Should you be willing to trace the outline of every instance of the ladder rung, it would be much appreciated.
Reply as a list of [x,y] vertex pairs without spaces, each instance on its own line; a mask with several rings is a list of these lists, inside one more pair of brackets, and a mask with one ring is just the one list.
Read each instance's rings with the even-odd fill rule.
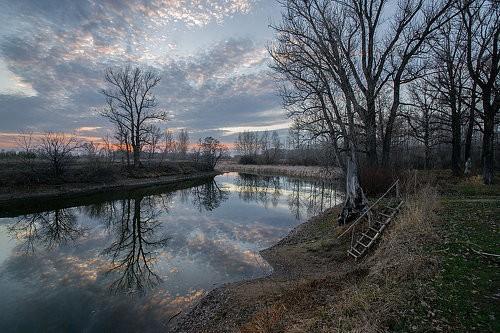
[[373,236],[373,238],[364,233],[361,234],[371,240],[375,239],[374,238]]
[[378,214],[384,216],[388,218],[392,217],[392,215],[390,215],[383,213],[379,212]]
[[362,255],[362,252],[358,251],[355,247],[351,247],[351,251],[352,251],[356,252],[358,256]]
[[369,229],[377,233],[381,232],[380,231],[380,229],[372,228],[374,227],[369,227]]
[[360,241],[362,240],[358,240],[357,243],[358,243],[364,247],[367,248],[371,245],[367,244],[369,245],[363,243],[363,242]]
[[359,256],[353,253],[349,250],[346,252],[349,252],[347,253],[357,259],[358,257]]

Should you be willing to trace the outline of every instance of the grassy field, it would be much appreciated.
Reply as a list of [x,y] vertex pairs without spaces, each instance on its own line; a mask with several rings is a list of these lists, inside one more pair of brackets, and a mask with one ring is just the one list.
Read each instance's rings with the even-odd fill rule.
[[428,284],[425,300],[413,309],[415,314],[406,318],[399,323],[399,331],[404,332],[409,330],[421,332],[438,331],[461,332],[500,332],[500,260],[498,256],[500,252],[500,191],[499,178],[494,186],[483,186],[478,178],[451,182],[440,182],[441,191],[440,206],[437,212],[437,231],[440,241],[428,248],[429,252],[437,257],[440,263],[440,269]]

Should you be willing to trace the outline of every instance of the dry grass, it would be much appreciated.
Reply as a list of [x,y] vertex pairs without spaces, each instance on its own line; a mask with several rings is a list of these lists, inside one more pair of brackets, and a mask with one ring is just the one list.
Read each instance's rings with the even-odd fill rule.
[[301,166],[279,165],[246,165],[238,164],[222,163],[216,167],[217,170],[225,172],[237,172],[257,174],[268,175],[280,175],[292,177],[337,180],[341,178],[341,172],[337,169],[329,169],[317,166]]
[[438,197],[436,191],[429,186],[425,186],[407,200],[405,207],[373,255],[364,263],[368,267],[369,273],[361,282],[345,286],[332,308],[331,319],[333,323],[334,331],[345,332],[384,332],[398,320],[399,316],[403,313],[408,301],[418,302],[418,286],[437,271],[437,260],[425,252],[426,246],[437,239],[432,223],[435,219],[435,211],[438,207]]
[[281,286],[280,297],[274,304],[257,313],[242,327],[241,332],[246,333],[297,332],[352,332],[357,333],[385,332],[397,323],[409,302],[420,302],[417,291],[422,282],[437,271],[437,261],[426,252],[425,247],[437,239],[433,224],[439,200],[436,190],[425,184],[407,199],[405,206],[386,234],[373,254],[364,261],[352,267],[346,275],[326,275],[302,279],[291,282],[285,287]]
[[265,308],[254,315],[251,320],[240,329],[240,333],[272,333],[283,332],[285,325],[285,317],[286,309],[285,305],[281,304],[275,304]]

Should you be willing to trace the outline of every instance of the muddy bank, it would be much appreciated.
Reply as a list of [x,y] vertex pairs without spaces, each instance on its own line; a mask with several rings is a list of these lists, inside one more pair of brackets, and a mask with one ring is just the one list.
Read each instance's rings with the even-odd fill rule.
[[228,163],[221,163],[215,168],[222,172],[235,172],[248,173],[262,175],[274,175],[304,178],[334,180],[339,180],[342,178],[341,171],[337,168],[332,169],[316,166],[301,166],[279,165],[247,165]]
[[[336,224],[339,208],[332,208],[300,225],[290,232],[286,237],[270,248],[261,251],[261,255],[275,269],[271,275],[263,278],[224,285],[212,291],[191,309],[172,320],[170,328],[174,332],[259,332],[250,326],[263,324],[258,322],[267,318],[281,317],[281,312],[290,310],[291,303],[296,307],[294,313],[303,313],[301,320],[318,314],[308,308],[310,304],[321,302],[319,299],[331,294],[346,281],[357,275],[353,261],[347,257],[348,239],[338,241],[336,237],[340,231]],[[279,318],[270,323],[278,326]]]
[[136,191],[141,192],[146,191],[148,193],[157,189],[163,190],[173,188],[186,184],[192,187],[193,183],[202,183],[208,181],[220,173],[213,170],[213,172],[200,172],[189,174],[167,176],[150,178],[118,180],[110,183],[87,184],[75,183],[69,183],[58,185],[37,186],[35,189],[21,189],[0,193],[0,216],[4,217],[15,213],[20,210],[24,211],[28,208],[35,211],[39,208],[44,210],[52,205],[58,205],[63,199],[66,204],[71,204],[72,199],[80,201],[88,199],[90,203],[95,196],[100,196],[104,195],[108,198],[114,198],[124,192]]

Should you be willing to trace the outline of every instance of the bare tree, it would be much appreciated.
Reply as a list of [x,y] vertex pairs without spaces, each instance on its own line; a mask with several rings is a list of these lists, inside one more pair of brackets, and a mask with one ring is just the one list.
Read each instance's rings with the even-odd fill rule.
[[405,103],[410,107],[409,111],[405,112],[411,136],[418,142],[424,145],[424,165],[427,170],[431,165],[431,157],[432,149],[437,145],[442,142],[438,134],[441,129],[441,123],[438,117],[438,111],[436,107],[438,97],[436,92],[429,87],[425,81],[416,81],[411,84],[410,93],[410,99],[411,103]]
[[[407,79],[408,68],[414,57],[420,53],[423,42],[441,26],[451,15],[454,0],[449,0],[430,3],[422,0],[415,1],[363,0],[346,1],[306,0],[282,0],[286,10],[281,26],[274,27],[278,33],[294,35],[295,39],[290,39],[291,44],[303,43],[307,47],[302,49],[315,59],[321,58],[321,62],[315,61],[318,70],[329,72],[325,79],[335,81],[341,90],[363,127],[362,135],[368,162],[374,165],[378,165],[377,132],[377,100],[387,89],[391,91],[391,98],[382,135],[382,162],[387,165],[389,161],[393,128],[399,111],[401,88]],[[388,9],[395,10],[393,15],[387,16]]]
[[463,98],[466,80],[465,63],[463,60],[465,56],[462,44],[464,37],[463,26],[459,20],[451,20],[440,28],[437,38],[432,45],[436,73],[435,80],[426,80],[427,84],[432,86],[439,93],[440,103],[445,111],[445,115],[449,117],[449,121],[451,132],[451,144],[452,148],[451,161],[453,174],[457,176],[461,174],[462,130],[462,122],[464,110]]
[[175,152],[175,142],[173,132],[169,130],[165,130],[164,135],[164,145],[163,152],[165,156],[170,156],[174,154]]
[[25,157],[27,157],[35,153],[35,142],[33,132],[28,130],[21,130],[23,131],[19,131],[16,141],[17,145],[21,150],[21,151]]
[[133,154],[133,162],[136,167],[140,165],[140,157],[143,146],[147,141],[147,137],[150,132],[150,123],[154,121],[165,121],[167,118],[166,112],[156,110],[158,103],[153,91],[160,81],[160,76],[152,70],[136,68],[132,69],[129,65],[121,69],[108,69],[105,74],[105,78],[108,88],[101,91],[106,98],[107,106],[101,113],[105,118],[109,119],[116,128],[119,135],[127,145],[130,144]]
[[198,153],[201,160],[208,165],[211,170],[213,170],[220,159],[224,157],[228,154],[228,148],[219,141],[219,140],[209,136],[203,139],[199,139],[198,148]]
[[270,164],[271,162],[271,158],[272,154],[271,149],[271,142],[270,133],[267,131],[263,131],[260,136],[259,142],[260,144],[260,149],[264,158],[264,163],[266,164]]
[[279,158],[280,152],[282,148],[282,145],[280,137],[277,131],[273,131],[271,137],[272,160],[273,163],[276,163]]
[[245,156],[256,157],[260,149],[261,145],[258,134],[255,132],[247,131],[243,131],[245,132],[238,133],[238,136],[235,142],[235,149],[240,155]]
[[185,129],[181,129],[178,134],[177,137],[176,148],[176,152],[179,158],[184,159],[187,157],[187,153],[189,148],[189,144],[190,140],[188,131]]
[[101,150],[103,155],[104,155],[108,162],[114,162],[115,154],[115,146],[112,142],[108,135],[102,138],[103,143]]
[[62,133],[56,133],[48,132],[41,137],[40,141],[39,150],[40,156],[50,162],[53,173],[56,176],[61,176],[67,167],[73,156],[72,154],[80,147],[80,145],[76,137],[72,136],[68,136]]
[[153,125],[149,125],[146,136],[145,140],[145,144],[147,144],[148,150],[148,157],[150,160],[154,158],[154,154],[156,153],[159,148],[160,141],[162,138],[163,134],[161,130],[158,126]]
[[483,180],[485,184],[492,184],[494,179],[494,152],[495,118],[500,108],[500,84],[499,80],[500,64],[500,47],[499,43],[500,31],[500,7],[497,0],[482,0],[476,1],[464,0],[465,8],[462,13],[462,20],[465,26],[466,44],[466,61],[469,74],[474,83],[479,86],[482,110],[478,115],[482,118],[483,126],[482,161],[483,173]]
[[[401,86],[408,81],[409,67],[415,57],[421,52],[423,42],[456,13],[452,10],[456,0],[448,0],[430,3],[423,1],[355,0],[351,1],[329,0],[280,0],[284,8],[281,24],[273,26],[277,41],[269,50],[274,62],[273,67],[284,81],[282,92],[284,103],[296,125],[311,132],[316,137],[326,136],[332,144],[338,164],[342,165],[347,176],[347,197],[340,224],[366,208],[366,200],[358,182],[358,155],[360,151],[366,152],[369,164],[378,165],[377,122],[385,127],[382,136],[382,163],[388,165],[394,127],[400,106]],[[386,119],[377,120],[377,102],[388,89],[391,93],[391,100]],[[396,10],[393,15],[388,16],[389,7]],[[412,68],[412,75],[417,70]]]

